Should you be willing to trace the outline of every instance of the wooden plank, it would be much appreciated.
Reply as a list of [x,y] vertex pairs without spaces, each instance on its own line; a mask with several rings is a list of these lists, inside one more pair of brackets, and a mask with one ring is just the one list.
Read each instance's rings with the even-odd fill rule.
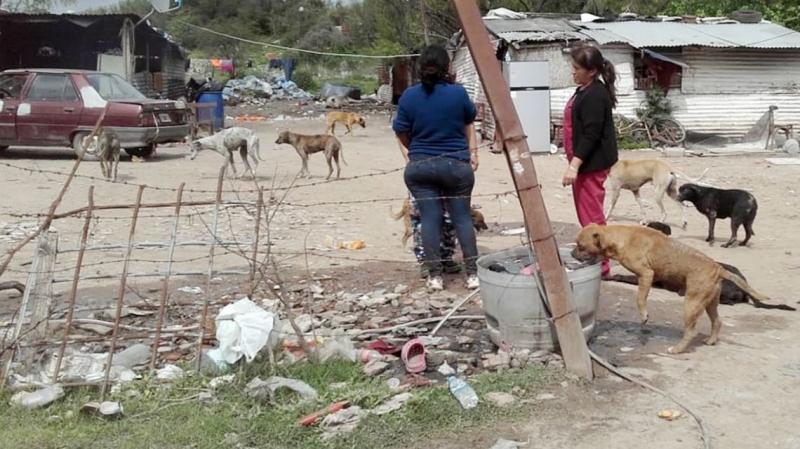
[[512,101],[508,87],[502,75],[500,63],[497,59],[476,1],[451,0],[460,21],[462,29],[489,104],[497,120],[497,125],[504,139],[504,150],[524,214],[526,228],[533,244],[534,250],[541,269],[544,287],[552,319],[556,328],[560,348],[567,369],[584,378],[592,379],[592,366],[579,318],[573,303],[571,288],[560,258],[554,233],[547,212],[534,166],[518,115]]
[[[56,232],[48,230],[40,235],[37,248],[30,266],[25,290],[17,317],[15,326],[8,338],[9,344],[14,345],[19,338],[19,343],[25,343],[28,348],[20,352],[19,358],[23,372],[27,364],[34,361],[36,353],[35,347],[30,347],[31,344],[39,342],[46,338],[47,324],[52,296],[53,284],[53,270],[55,263],[58,236]],[[14,353],[14,349],[9,349],[3,359],[2,380],[3,384],[9,372]],[[31,317],[27,316],[30,309]]]

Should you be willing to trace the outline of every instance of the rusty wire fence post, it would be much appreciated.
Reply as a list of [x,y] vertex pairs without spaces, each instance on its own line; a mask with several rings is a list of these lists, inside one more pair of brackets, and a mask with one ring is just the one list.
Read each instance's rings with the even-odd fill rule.
[[258,194],[257,205],[253,244],[250,272],[250,286],[249,297],[253,299],[256,289],[256,274],[258,262],[258,254],[260,231],[264,196],[264,190],[262,186],[259,190]]
[[153,352],[150,364],[150,372],[154,371],[157,361],[163,322],[167,307],[167,302],[169,285],[179,225],[183,193],[185,187],[185,183],[181,183],[178,190],[170,240],[168,254],[165,276],[161,293],[156,331],[152,350]]
[[125,293],[125,288],[130,261],[133,249],[135,232],[140,208],[145,185],[140,185],[138,190],[137,197],[133,212],[130,229],[127,248],[122,270],[114,320],[114,324],[110,346],[101,389],[101,398],[105,399],[114,353],[116,349],[117,340],[119,336],[121,315],[123,300]]
[[77,257],[73,279],[69,297],[65,328],[65,332],[60,345],[53,376],[53,382],[57,382],[66,348],[73,320],[76,297],[86,246],[93,213],[94,202],[93,198],[94,186],[89,187],[88,196],[88,208],[86,213],[86,217],[82,231],[79,251]]
[[223,182],[227,164],[224,164],[219,172],[217,187],[211,231],[212,233],[209,252],[209,258],[207,272],[207,287],[200,319],[200,333],[197,347],[196,358],[196,366],[198,371],[200,370],[202,361],[202,347],[205,336],[205,332],[206,328],[205,323],[207,316],[212,293],[212,284],[214,260],[217,237],[217,232],[220,206],[221,202]]

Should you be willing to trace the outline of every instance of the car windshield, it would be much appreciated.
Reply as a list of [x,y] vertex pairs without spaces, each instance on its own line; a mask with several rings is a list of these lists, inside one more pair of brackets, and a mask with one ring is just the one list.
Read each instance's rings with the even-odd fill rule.
[[87,74],[86,77],[89,82],[104,100],[110,101],[117,100],[143,99],[147,98],[130,84],[118,75],[112,74],[95,73],[93,74]]

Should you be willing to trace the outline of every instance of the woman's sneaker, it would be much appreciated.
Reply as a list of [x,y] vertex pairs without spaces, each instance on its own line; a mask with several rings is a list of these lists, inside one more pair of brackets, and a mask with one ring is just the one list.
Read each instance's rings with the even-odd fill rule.
[[429,292],[438,291],[443,291],[443,281],[440,276],[436,276],[428,279],[426,283],[427,288]]
[[477,276],[478,275],[469,275],[467,279],[466,284],[467,289],[471,290],[478,289],[480,286],[480,282]]

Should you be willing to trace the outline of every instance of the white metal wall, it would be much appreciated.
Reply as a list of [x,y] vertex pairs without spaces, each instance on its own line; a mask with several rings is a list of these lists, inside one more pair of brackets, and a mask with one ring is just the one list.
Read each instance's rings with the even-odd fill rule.
[[[735,137],[744,135],[767,110],[770,105],[777,105],[776,122],[800,125],[800,51],[740,51],[708,49],[702,50],[685,48],[683,52],[685,60],[693,69],[684,71],[682,92],[674,89],[669,92],[668,97],[676,107],[675,117],[689,130]],[[617,74],[618,107],[616,113],[632,117],[645,98],[645,92],[633,90],[633,52],[628,46],[606,46],[601,48],[605,57],[614,63]],[[534,60],[551,57],[551,112],[553,118],[561,119],[566,102],[575,90],[573,86],[564,86],[565,71],[557,68],[559,57],[569,69],[569,59],[556,52],[556,45],[541,45],[522,48],[514,53],[513,60]],[[464,83],[473,101],[487,103],[468,50],[465,46],[456,53],[454,64],[460,82]],[[494,118],[487,104],[486,134],[489,139],[494,138]]]
[[685,48],[683,54],[685,61],[691,68],[683,70],[682,92],[688,94],[775,93],[800,93],[800,50],[774,50],[770,49],[756,50],[739,49]]

